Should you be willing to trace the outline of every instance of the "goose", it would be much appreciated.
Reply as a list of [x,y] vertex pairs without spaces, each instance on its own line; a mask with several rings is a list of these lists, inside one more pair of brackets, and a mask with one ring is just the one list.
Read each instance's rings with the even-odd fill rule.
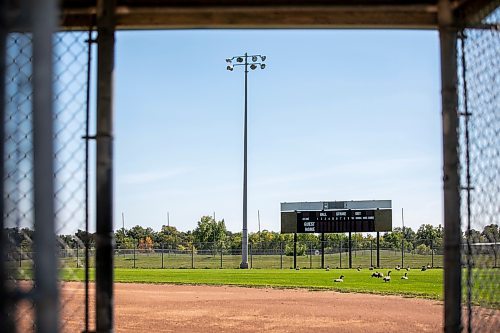
[[431,267],[429,263],[427,265],[427,269],[430,269]]
[[340,278],[336,279],[334,279],[334,282],[343,282],[343,280],[344,276],[342,275],[341,274]]
[[374,273],[373,272],[371,276],[374,277],[380,278],[383,277],[383,273],[377,272]]
[[405,275],[401,277],[401,279],[408,280],[407,273],[405,273]]
[[402,266],[398,265],[394,268],[398,271],[400,271],[401,267]]
[[421,271],[426,271],[427,270],[427,266],[423,265],[425,266],[422,266]]
[[361,271],[361,266],[358,266],[357,269],[357,271]]
[[329,265],[327,265],[326,270],[326,271],[330,271]]
[[298,266],[294,269],[299,270],[300,270],[300,267]]
[[374,270],[374,268],[375,267],[371,266],[370,265],[369,270]]
[[410,271],[410,269],[411,269],[409,265],[408,265],[406,269],[406,271]]
[[391,271],[388,271],[387,276],[385,277],[383,277],[383,281],[386,282],[390,282],[391,278],[390,275]]

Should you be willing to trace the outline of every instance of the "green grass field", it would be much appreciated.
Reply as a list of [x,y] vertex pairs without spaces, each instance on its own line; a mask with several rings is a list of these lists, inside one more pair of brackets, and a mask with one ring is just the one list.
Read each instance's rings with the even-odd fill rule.
[[[354,292],[399,295],[437,299],[442,299],[442,269],[434,269],[423,272],[415,270],[408,272],[409,280],[402,280],[401,276],[407,271],[395,271],[391,272],[392,280],[386,284],[381,278],[371,278],[372,271],[366,269],[359,271],[346,269],[332,270],[328,272],[324,270],[302,270],[298,271],[289,269],[283,270],[259,269],[246,270],[226,269],[213,270],[203,269],[115,269],[115,282],[155,283],[189,284],[202,285],[229,285],[259,287],[292,288],[304,288],[312,290],[333,290],[343,292]],[[68,280],[83,280],[83,269],[65,271],[63,279]],[[333,280],[341,275],[345,275],[343,283],[334,283]],[[384,270],[384,275],[388,272]]]

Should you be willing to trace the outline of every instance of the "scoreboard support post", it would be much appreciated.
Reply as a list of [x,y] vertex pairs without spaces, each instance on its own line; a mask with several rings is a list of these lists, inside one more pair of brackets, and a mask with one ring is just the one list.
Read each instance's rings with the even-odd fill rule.
[[294,267],[292,268],[296,269],[297,267],[297,233],[294,233],[294,240],[293,257]]
[[352,243],[351,232],[349,232],[348,235],[348,246],[349,264],[349,269],[353,268],[352,267]]
[[324,233],[321,233],[321,268],[324,269],[324,255],[325,241],[325,237]]
[[377,268],[380,268],[380,236],[379,238],[380,234],[381,233],[377,232]]

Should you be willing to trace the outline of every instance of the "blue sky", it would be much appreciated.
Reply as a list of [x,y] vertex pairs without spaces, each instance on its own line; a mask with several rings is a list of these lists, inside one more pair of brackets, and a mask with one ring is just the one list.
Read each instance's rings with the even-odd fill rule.
[[438,35],[436,31],[290,30],[247,31],[243,30],[181,30],[177,31],[119,32],[117,38],[115,81],[115,162],[115,228],[121,227],[121,212],[125,213],[126,228],[138,224],[159,230],[170,211],[170,223],[182,230],[193,229],[201,216],[216,213],[217,219],[224,218],[229,230],[240,231],[242,218],[243,128],[244,74],[241,67],[232,72],[226,71],[225,59],[245,52],[266,55],[267,68],[249,72],[248,210],[249,231],[257,231],[257,210],[260,210],[262,228],[279,231],[279,203],[285,201],[307,201],[393,199],[393,226],[401,226],[401,207],[405,208],[405,225],[417,228],[421,223],[442,224],[440,87]]

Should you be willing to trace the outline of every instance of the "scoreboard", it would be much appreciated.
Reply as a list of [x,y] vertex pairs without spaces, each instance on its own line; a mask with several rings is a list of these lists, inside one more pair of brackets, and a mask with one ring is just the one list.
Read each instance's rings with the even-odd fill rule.
[[358,232],[377,232],[392,231],[392,209],[348,209],[326,210],[304,211],[281,211],[281,233],[335,233]]

